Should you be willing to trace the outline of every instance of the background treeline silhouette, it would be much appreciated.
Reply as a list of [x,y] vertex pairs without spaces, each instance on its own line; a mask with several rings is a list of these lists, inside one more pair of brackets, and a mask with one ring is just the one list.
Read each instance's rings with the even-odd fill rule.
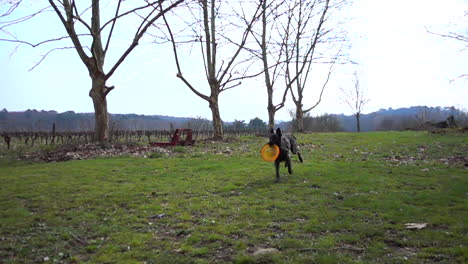
[[[435,123],[444,120],[453,115],[457,124],[460,128],[468,126],[468,113],[452,107],[436,107],[416,106],[416,107],[393,109],[384,109],[371,113],[361,115],[361,131],[413,130],[420,130],[427,129],[427,122]],[[50,132],[54,123],[56,132],[81,132],[94,130],[94,113],[77,113],[70,111],[59,113],[55,111],[44,111],[30,110],[19,112],[10,112],[5,108],[0,113],[0,132]],[[159,130],[174,130],[174,128],[189,128],[202,131],[212,130],[211,120],[199,117],[176,117],[157,115],[115,114],[110,114],[110,125],[111,131],[136,131]],[[325,114],[318,116],[306,116],[304,120],[305,131],[316,132],[356,131],[356,118],[352,115]],[[225,128],[233,130],[253,130],[257,131],[266,130],[267,126],[265,122],[258,117],[250,120],[236,120],[224,123]],[[295,131],[296,124],[295,119],[291,121],[281,122],[277,126],[290,131]]]

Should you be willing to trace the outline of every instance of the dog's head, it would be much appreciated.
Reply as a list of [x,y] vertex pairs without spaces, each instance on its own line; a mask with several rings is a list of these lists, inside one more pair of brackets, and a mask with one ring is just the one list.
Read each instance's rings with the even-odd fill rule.
[[270,135],[268,144],[271,145],[275,145],[275,144],[281,147],[281,141],[282,133],[280,128],[277,128],[276,132],[276,134],[272,128],[270,131]]

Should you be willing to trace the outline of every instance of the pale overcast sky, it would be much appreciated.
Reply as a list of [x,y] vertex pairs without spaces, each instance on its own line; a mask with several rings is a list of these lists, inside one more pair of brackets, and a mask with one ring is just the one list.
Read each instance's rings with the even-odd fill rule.
[[[468,111],[468,78],[456,78],[463,74],[468,74],[468,53],[465,43],[427,33],[426,29],[440,33],[456,30],[461,33],[468,34],[468,0],[356,0],[346,13],[354,19],[346,24],[352,47],[348,52],[351,60],[359,63],[358,67],[338,66],[325,92],[322,102],[311,114],[336,113],[351,114],[350,109],[341,102],[339,89],[353,86],[352,71],[358,70],[361,85],[367,92],[369,103],[365,109],[366,113],[389,107],[395,108],[421,105],[436,106],[454,106]],[[0,42],[0,109],[5,108],[9,111],[23,111],[28,109],[85,112],[93,112],[93,104],[88,94],[91,83],[86,69],[73,50],[58,51],[53,53],[34,70],[28,71],[46,51],[25,46],[15,49],[15,44]],[[211,120],[211,113],[207,102],[194,95],[177,77],[171,48],[146,44],[138,46],[107,84],[117,86],[108,96],[109,113],[132,113],[150,115],[166,115],[184,117],[205,117]],[[247,120],[257,117],[267,121],[266,90],[261,79],[246,82],[237,88],[225,92],[220,95],[221,118],[226,121]],[[49,19],[39,19],[34,23],[11,30],[22,39],[38,40],[46,35],[60,31],[55,36],[66,34],[56,15],[49,13]],[[305,99],[305,107],[315,103],[318,87],[310,86]],[[293,109],[292,101],[288,100],[287,106],[277,113],[277,120],[290,120],[289,111]],[[193,78],[200,77],[199,73],[191,72],[191,66],[185,66],[186,73]]]

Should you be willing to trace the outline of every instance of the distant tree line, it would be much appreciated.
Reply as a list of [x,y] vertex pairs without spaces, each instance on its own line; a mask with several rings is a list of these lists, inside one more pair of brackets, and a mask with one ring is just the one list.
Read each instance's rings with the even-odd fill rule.
[[[77,113],[70,111],[59,113],[55,111],[45,111],[29,110],[22,112],[8,112],[5,108],[0,113],[0,131],[7,132],[15,131],[16,132],[26,132],[51,131],[54,123],[58,132],[71,132],[94,131],[95,122],[93,113]],[[130,131],[143,130],[170,130],[171,124],[176,127],[183,126],[193,119],[187,118],[179,118],[163,116],[150,116],[131,114],[110,114],[110,130],[115,131],[126,130]]]
[[[392,130],[396,131],[407,130],[426,130],[432,126],[429,124],[434,124],[438,122],[445,121],[448,117],[453,116],[457,127],[468,127],[468,113],[457,109],[453,107],[434,107],[419,106],[415,107],[394,109],[382,109],[376,112],[360,115],[360,131],[387,131]],[[338,132],[340,131],[353,132],[357,131],[355,116],[328,114],[317,116],[306,115],[304,118],[304,130],[311,132]],[[297,131],[297,125],[294,118],[290,123],[290,130]]]
[[[419,106],[410,108],[390,109],[382,109],[376,112],[361,115],[361,131],[414,130],[424,130],[428,128],[428,123],[435,123],[446,120],[449,116],[453,116],[456,124],[460,127],[468,127],[468,113],[452,107],[433,107]],[[0,132],[50,132],[54,123],[57,132],[88,132],[94,130],[94,113],[76,113],[72,111],[65,112],[28,110],[23,112],[9,112],[4,108],[0,113]],[[174,117],[155,115],[150,116],[131,114],[110,114],[110,131],[142,131],[163,130],[172,131],[178,128],[188,128],[198,131],[213,131],[212,121],[202,117]],[[313,116],[307,114],[303,120],[304,132],[335,132],[342,131],[353,132],[357,130],[355,116],[328,114]],[[236,120],[222,123],[224,130],[235,131],[268,131],[268,124],[257,116],[247,122],[246,120]],[[297,132],[299,127],[294,116],[296,112],[291,112],[292,121],[275,123],[278,127],[291,132]]]
[[[38,111],[34,109],[21,112],[9,112],[4,108],[0,113],[0,132],[50,132],[55,124],[56,132],[88,132],[94,130],[94,114],[90,113],[77,113],[70,111],[59,113],[55,111]],[[189,128],[198,131],[213,131],[213,125],[211,121],[205,118],[199,117],[190,118],[186,117],[175,117],[156,115],[116,114],[110,114],[110,131],[145,131],[162,130],[173,131],[177,128]],[[243,120],[236,120],[233,122],[223,122],[223,128],[227,130],[234,131],[250,130],[255,131],[267,131],[267,124],[257,117],[247,123]]]

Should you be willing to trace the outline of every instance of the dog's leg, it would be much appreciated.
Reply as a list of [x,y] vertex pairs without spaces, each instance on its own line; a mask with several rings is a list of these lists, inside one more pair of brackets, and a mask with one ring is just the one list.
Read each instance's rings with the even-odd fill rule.
[[297,152],[300,162],[303,163],[303,160],[301,156],[300,152]]
[[279,182],[280,180],[279,167],[280,163],[277,159],[275,162],[276,178],[275,182]]
[[291,164],[291,160],[288,156],[286,160],[287,161],[285,161],[288,168],[289,175],[290,174],[292,174],[293,173]]

